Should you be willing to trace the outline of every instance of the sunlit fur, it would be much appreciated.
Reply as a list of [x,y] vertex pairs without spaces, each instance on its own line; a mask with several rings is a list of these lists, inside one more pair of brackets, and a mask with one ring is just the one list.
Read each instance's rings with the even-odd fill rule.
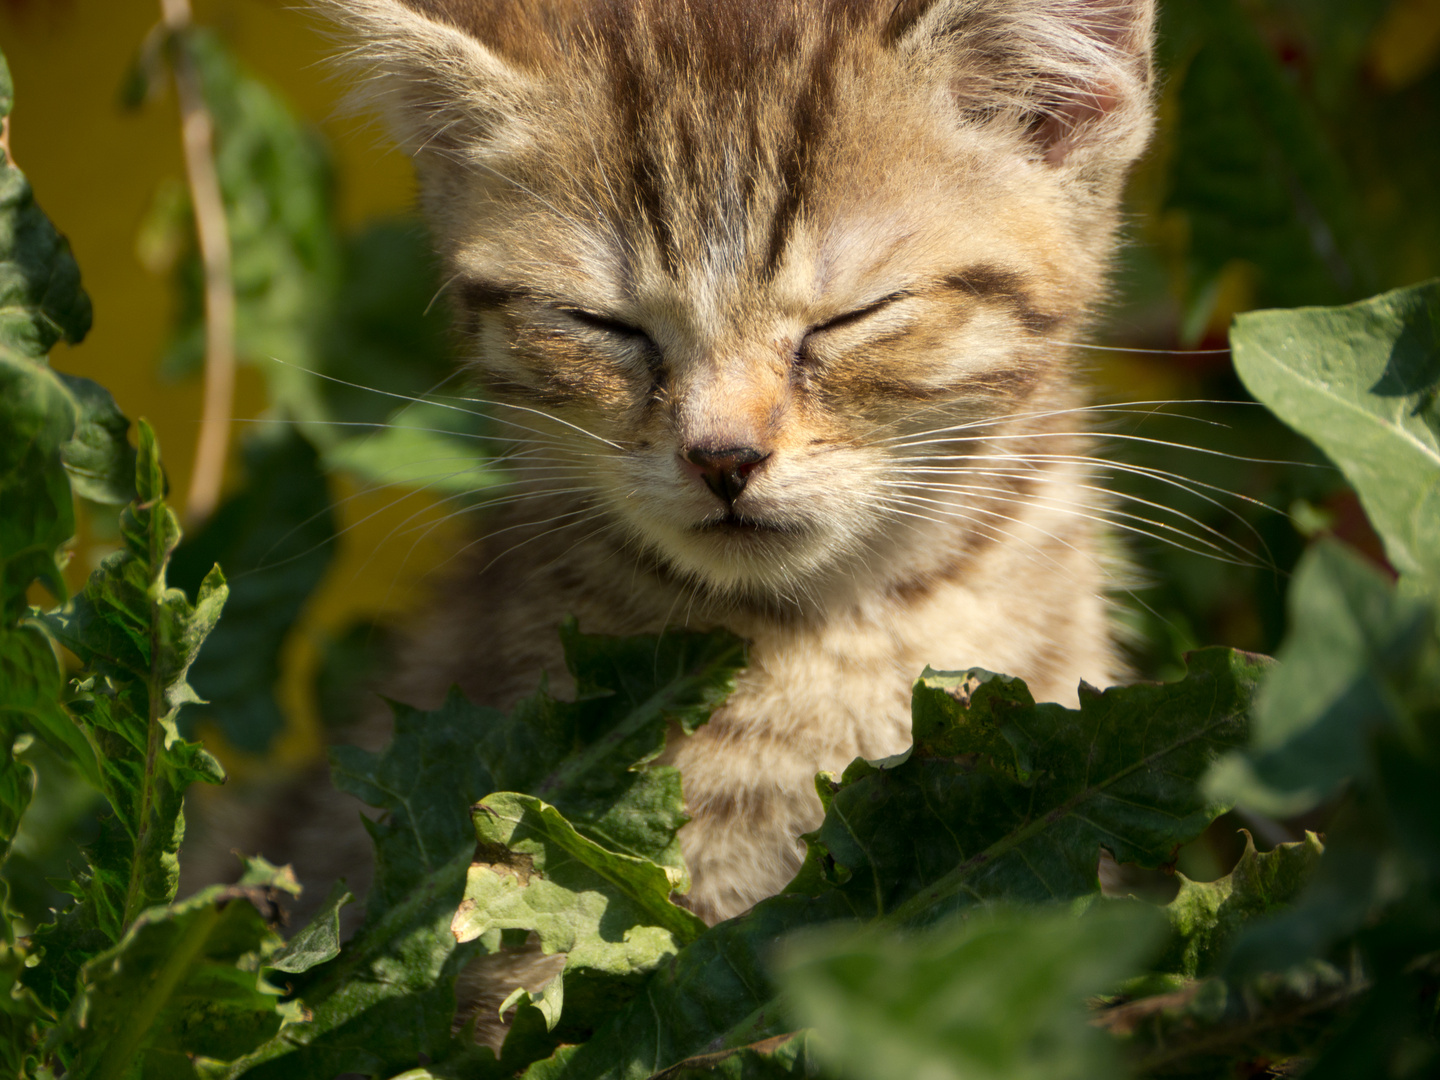
[[[908,745],[908,685],[921,669],[981,666],[1026,677],[1038,697],[1073,701],[1080,679],[1103,684],[1117,672],[1104,608],[1103,499],[1089,472],[1087,441],[1073,411],[1086,401],[1066,342],[1081,341],[1104,287],[1124,173],[1146,142],[1150,121],[1150,0],[317,0],[339,29],[357,83],[412,155],[474,386],[503,433],[528,440],[516,454],[517,495],[417,628],[395,696],[429,705],[451,681],[500,706],[562,670],[554,628],[571,612],[588,633],[657,632],[667,625],[726,626],[753,641],[750,666],[730,702],[694,737],[673,739],[665,758],[681,766],[692,820],[681,836],[695,885],[687,901],[710,921],[733,915],[784,884],[799,862],[796,837],[819,820],[812,775]],[[765,457],[729,507],[685,460],[694,449],[748,448]]]

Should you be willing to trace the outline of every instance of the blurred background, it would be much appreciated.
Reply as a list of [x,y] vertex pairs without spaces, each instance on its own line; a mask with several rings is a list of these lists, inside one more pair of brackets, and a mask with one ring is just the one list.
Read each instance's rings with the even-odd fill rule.
[[[1233,314],[1250,308],[1344,303],[1440,273],[1440,0],[1161,0],[1161,130],[1130,185],[1127,247],[1112,308],[1087,354],[1103,401],[1192,403],[1104,414],[1107,483],[1119,491],[1133,586],[1117,595],[1139,676],[1176,676],[1184,650],[1212,643],[1272,652],[1284,631],[1284,581],[1309,536],[1332,531],[1383,559],[1355,501],[1315,451],[1251,405],[1231,370],[1224,337]],[[290,0],[194,0],[193,55],[215,126],[215,156],[231,239],[239,366],[222,504],[208,517],[191,520],[170,581],[191,590],[216,560],[232,582],[232,599],[191,678],[210,705],[184,714],[240,784],[312,763],[354,709],[356,683],[384,657],[386,634],[423,597],[427,576],[457,548],[492,476],[485,421],[454,400],[444,308],[422,235],[411,214],[411,167],[371,121],[345,115],[320,26]],[[130,418],[147,417],[156,428],[179,507],[191,489],[205,359],[202,280],[181,147],[180,121],[157,0],[0,0],[0,38],[17,86],[10,147],[52,220],[71,240],[96,312],[88,340],[51,356],[56,368],[100,381]],[[14,905],[37,918],[58,899],[47,888],[91,827],[91,798],[36,746],[41,788],[7,867]],[[70,574],[75,588],[114,545],[112,510],[84,514]],[[1186,870],[1201,878],[1226,855],[1200,850]]]

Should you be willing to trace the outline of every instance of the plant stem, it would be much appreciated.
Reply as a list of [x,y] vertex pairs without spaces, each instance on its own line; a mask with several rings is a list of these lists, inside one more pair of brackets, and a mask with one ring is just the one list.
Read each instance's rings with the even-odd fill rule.
[[172,64],[181,116],[185,165],[203,267],[206,326],[205,383],[201,425],[186,506],[186,520],[192,526],[208,518],[218,502],[227,457],[235,378],[235,341],[236,304],[231,271],[231,251],[223,197],[214,158],[214,125],[204,100],[199,74],[184,40],[193,23],[189,0],[161,0],[163,21],[172,41]]

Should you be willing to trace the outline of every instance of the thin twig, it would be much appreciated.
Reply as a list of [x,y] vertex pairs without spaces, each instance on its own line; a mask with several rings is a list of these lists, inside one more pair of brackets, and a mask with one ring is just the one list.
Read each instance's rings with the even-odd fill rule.
[[218,502],[226,464],[235,379],[235,340],[236,305],[231,270],[231,252],[226,216],[214,154],[214,125],[204,100],[198,71],[183,39],[193,22],[189,0],[161,0],[162,17],[172,42],[172,65],[181,115],[184,158],[204,274],[206,334],[205,386],[201,423],[185,514],[192,525],[208,518]]
[[0,164],[13,168],[16,167],[10,148],[10,119],[8,115],[0,119]]

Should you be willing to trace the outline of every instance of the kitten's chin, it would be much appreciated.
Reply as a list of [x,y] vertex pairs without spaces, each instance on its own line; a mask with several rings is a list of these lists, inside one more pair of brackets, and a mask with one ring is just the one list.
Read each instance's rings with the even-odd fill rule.
[[807,592],[812,581],[835,561],[835,545],[821,530],[808,521],[719,513],[686,528],[647,528],[646,542],[675,573],[705,587],[716,596],[760,601],[793,599],[797,593]]

